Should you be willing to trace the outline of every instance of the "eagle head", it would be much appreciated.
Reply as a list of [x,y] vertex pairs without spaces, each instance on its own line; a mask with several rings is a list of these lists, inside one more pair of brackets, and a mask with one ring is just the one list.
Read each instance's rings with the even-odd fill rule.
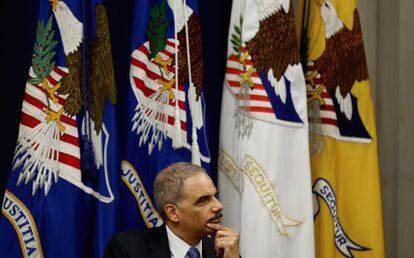
[[247,3],[246,9],[250,14],[252,11],[251,7],[254,7],[251,5],[257,4],[257,9],[259,16],[260,21],[264,20],[271,16],[278,11],[279,11],[283,8],[284,12],[287,13],[289,12],[290,4],[290,0],[257,0],[255,1],[251,1],[251,3]]
[[[184,5],[183,1],[181,0],[167,0],[168,4],[171,9],[173,13],[174,17],[175,28],[177,32],[180,32],[184,27],[184,23],[188,21],[190,17],[193,13],[193,11],[188,5]],[[185,19],[186,16],[186,21]]]
[[338,16],[335,8],[331,1],[327,0],[319,0],[317,2],[320,8],[320,10],[321,16],[325,25],[325,30],[326,38],[329,38],[335,34],[340,30],[342,29],[343,25],[342,21],[340,20]]

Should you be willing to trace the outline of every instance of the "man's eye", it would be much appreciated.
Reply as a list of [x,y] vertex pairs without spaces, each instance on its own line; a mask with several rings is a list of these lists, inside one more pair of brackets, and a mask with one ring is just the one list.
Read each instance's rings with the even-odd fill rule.
[[197,204],[202,204],[208,201],[208,197],[203,197],[199,199],[198,199],[196,203]]

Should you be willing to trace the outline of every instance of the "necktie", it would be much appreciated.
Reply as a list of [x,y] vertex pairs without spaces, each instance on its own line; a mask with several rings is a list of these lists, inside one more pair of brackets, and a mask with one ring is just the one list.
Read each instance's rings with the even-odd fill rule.
[[195,247],[190,247],[190,248],[187,253],[188,258],[200,258],[200,254],[197,248]]

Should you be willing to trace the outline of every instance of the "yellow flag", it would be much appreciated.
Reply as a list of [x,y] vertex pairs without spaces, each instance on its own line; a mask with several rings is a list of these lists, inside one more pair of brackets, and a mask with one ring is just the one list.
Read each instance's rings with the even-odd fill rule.
[[384,250],[381,205],[381,200],[375,120],[368,73],[357,6],[357,1],[323,0],[306,0],[304,6],[301,47],[303,52],[302,59],[306,72],[312,177],[313,187],[316,253],[316,257],[323,258],[361,257],[378,258],[384,257]]

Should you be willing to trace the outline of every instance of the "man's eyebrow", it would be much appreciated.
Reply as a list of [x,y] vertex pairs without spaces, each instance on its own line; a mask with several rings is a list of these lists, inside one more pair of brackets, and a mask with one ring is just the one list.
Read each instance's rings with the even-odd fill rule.
[[197,204],[205,200],[209,200],[207,199],[211,198],[211,195],[206,194],[201,196],[195,201],[195,204]]
[[205,194],[199,197],[195,202],[195,204],[201,203],[200,202],[210,198],[213,196],[216,198],[218,197],[219,193],[217,190],[213,195],[207,194]]

